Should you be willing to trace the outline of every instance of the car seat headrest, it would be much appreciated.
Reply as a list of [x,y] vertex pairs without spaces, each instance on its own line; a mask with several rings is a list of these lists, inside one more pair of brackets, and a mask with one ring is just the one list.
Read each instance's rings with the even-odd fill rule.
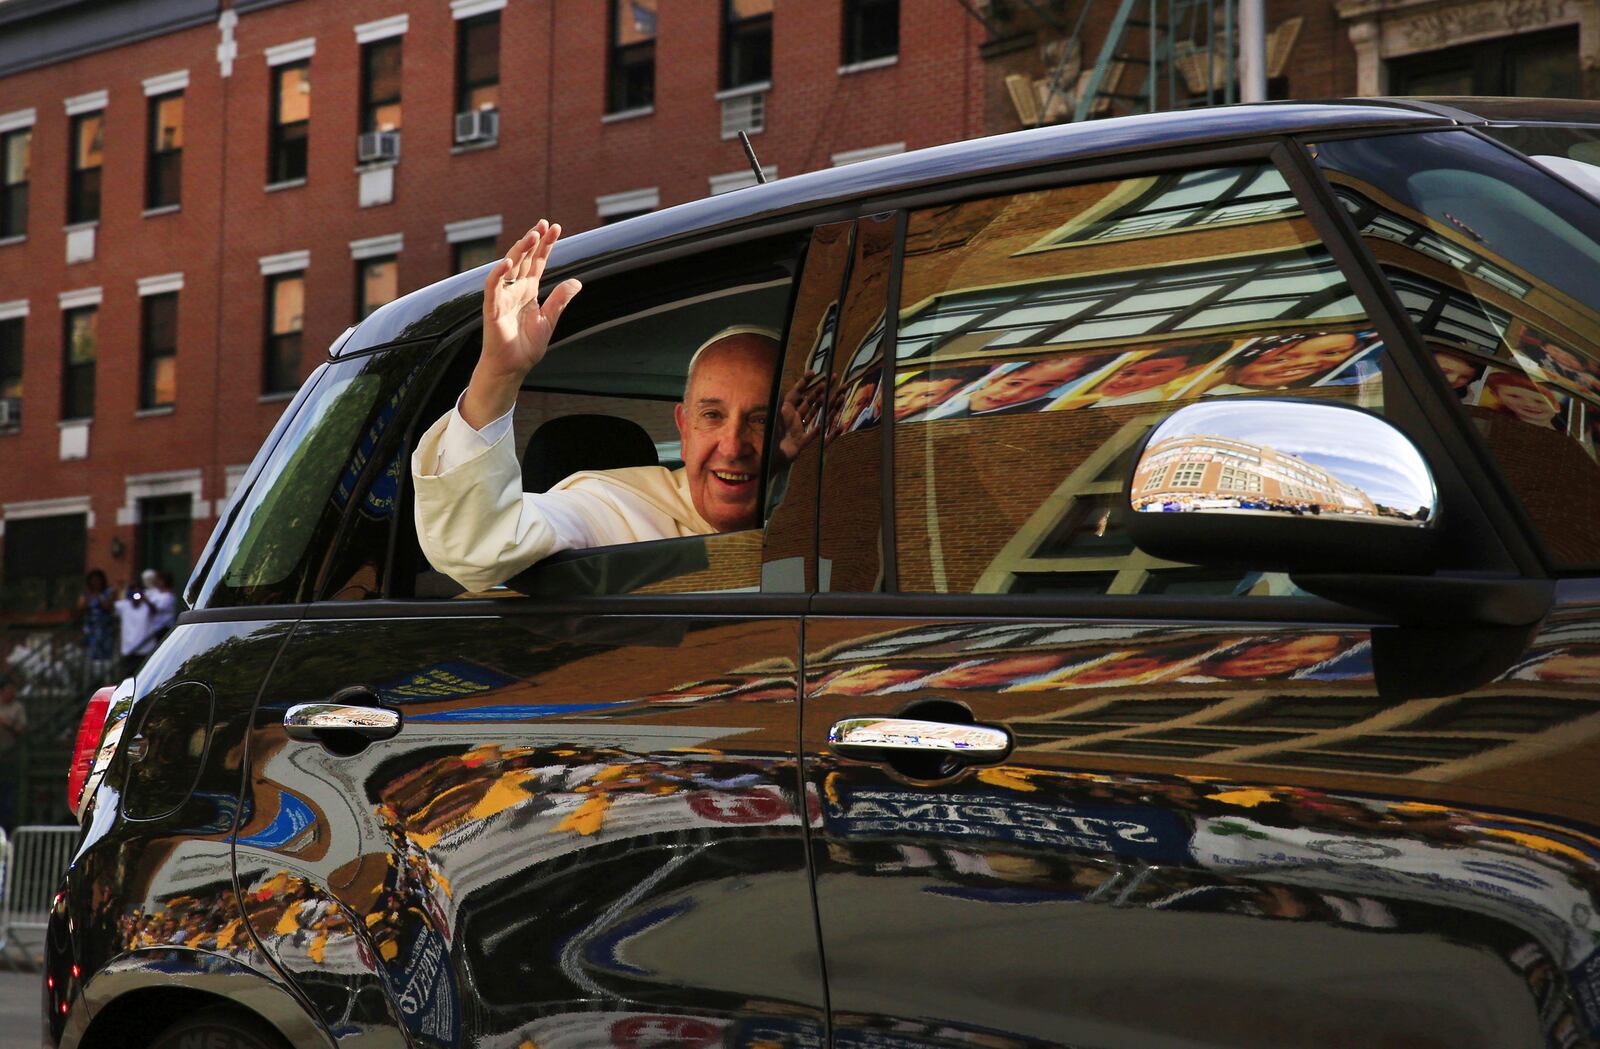
[[655,445],[643,427],[629,419],[597,414],[577,414],[550,419],[540,425],[530,438],[522,458],[523,490],[530,492],[545,492],[558,482],[577,472],[660,465]]

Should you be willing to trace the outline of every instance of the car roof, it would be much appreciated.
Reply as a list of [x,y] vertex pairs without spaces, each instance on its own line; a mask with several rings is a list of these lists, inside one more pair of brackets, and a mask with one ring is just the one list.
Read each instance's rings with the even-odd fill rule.
[[[951,143],[836,168],[815,171],[680,205],[562,238],[550,259],[550,275],[713,233],[729,232],[854,201],[884,197],[956,179],[984,177],[1152,149],[1202,145],[1210,142],[1345,128],[1442,125],[1482,120],[1465,112],[1393,100],[1346,100],[1314,103],[1272,103],[1165,112],[1057,125]],[[387,345],[436,338],[479,312],[484,281],[490,264],[452,276],[387,304],[335,341],[329,355],[338,358]]]

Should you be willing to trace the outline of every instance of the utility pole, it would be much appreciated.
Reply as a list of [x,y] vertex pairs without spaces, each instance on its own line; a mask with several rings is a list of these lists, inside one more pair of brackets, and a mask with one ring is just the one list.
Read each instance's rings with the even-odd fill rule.
[[1238,11],[1240,40],[1239,71],[1242,102],[1264,102],[1266,97],[1265,38],[1264,0],[1240,0]]

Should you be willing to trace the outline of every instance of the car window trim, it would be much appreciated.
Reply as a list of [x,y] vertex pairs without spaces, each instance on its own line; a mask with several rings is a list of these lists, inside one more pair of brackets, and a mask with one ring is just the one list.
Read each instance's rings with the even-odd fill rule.
[[582,617],[631,615],[642,616],[670,615],[722,619],[748,617],[799,617],[807,612],[811,595],[802,593],[765,594],[757,592],[699,592],[676,594],[582,595],[559,599],[508,594],[504,597],[437,599],[408,598],[342,602],[324,601],[306,605],[302,619],[311,620],[344,620],[439,618],[443,617],[502,618],[553,616]]
[[927,619],[1014,618],[1018,619],[1081,620],[1100,624],[1120,621],[1177,623],[1266,622],[1287,628],[1303,624],[1339,623],[1372,627],[1393,626],[1393,621],[1318,597],[1241,597],[1160,594],[1106,595],[927,593],[859,593],[821,592],[813,596],[809,616]]
[[905,244],[909,221],[909,209],[901,208],[895,214],[895,228],[885,293],[884,330],[881,342],[882,359],[878,390],[880,413],[882,466],[880,470],[880,527],[885,591],[898,593],[898,544],[895,491],[894,392],[897,363],[898,322],[901,296],[901,282]]
[[[1444,377],[1424,362],[1425,342],[1384,275],[1306,147],[1316,141],[1358,139],[1365,136],[1340,134],[1336,136],[1308,136],[1287,141],[1284,168],[1304,181],[1307,194],[1318,203],[1316,223],[1330,249],[1370,311],[1374,305],[1391,329],[1382,335],[1406,352],[1392,355],[1423,420],[1449,456],[1462,494],[1469,492],[1517,572],[1531,578],[1550,578],[1552,561],[1531,520],[1494,459],[1492,451],[1464,413],[1455,410]],[[1411,130],[1405,133],[1474,133],[1470,128],[1454,126]]]

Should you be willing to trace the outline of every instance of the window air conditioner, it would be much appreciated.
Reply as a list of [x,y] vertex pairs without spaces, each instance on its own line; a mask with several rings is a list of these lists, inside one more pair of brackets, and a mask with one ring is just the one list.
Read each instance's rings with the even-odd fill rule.
[[10,429],[19,427],[21,420],[21,407],[22,403],[20,396],[10,398],[0,398],[0,429]]
[[364,163],[398,160],[400,136],[398,131],[373,131],[363,133],[358,136],[358,161]]
[[735,138],[741,130],[753,135],[764,130],[765,95],[762,91],[724,99],[721,104],[721,139]]
[[498,112],[492,108],[455,114],[455,140],[457,144],[494,141],[498,138]]

